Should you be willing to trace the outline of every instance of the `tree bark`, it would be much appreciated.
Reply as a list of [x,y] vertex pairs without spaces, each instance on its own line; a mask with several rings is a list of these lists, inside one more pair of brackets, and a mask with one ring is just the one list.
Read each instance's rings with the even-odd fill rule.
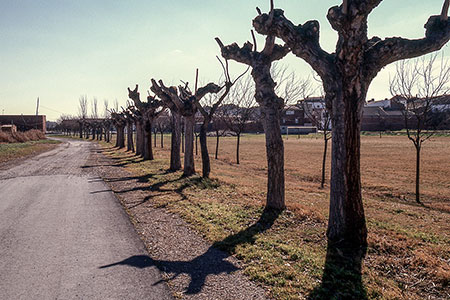
[[201,148],[202,168],[202,177],[205,178],[209,178],[210,170],[210,160],[207,145],[207,127],[210,121],[206,120],[205,120],[200,129],[200,144]]
[[180,155],[181,137],[181,116],[177,113],[174,111],[172,111],[172,123],[171,144],[170,167],[171,172],[172,171],[176,171],[180,169],[181,169],[181,159]]
[[125,126],[123,125],[118,125],[117,128],[117,147],[120,149],[125,147],[125,143],[124,130]]
[[267,198],[267,202],[266,206],[269,208],[280,209],[285,209],[285,190],[284,167],[284,147],[281,135],[280,122],[280,110],[273,107],[263,107],[262,112],[265,124],[264,129],[265,129],[266,151],[268,167]]
[[127,122],[127,151],[131,151],[134,152],[135,150],[134,151],[133,133],[133,123],[131,122]]
[[164,134],[162,129],[160,132],[161,136],[160,137],[160,145],[162,149],[164,146],[164,139],[163,141],[164,135],[163,137]]
[[330,244],[342,249],[353,249],[367,246],[367,231],[361,193],[360,168],[360,133],[362,114],[362,104],[365,98],[366,92],[363,87],[359,86],[359,90],[363,92],[358,96],[346,93],[348,91],[354,92],[353,86],[343,86],[343,92],[337,92],[336,96],[333,100],[332,119],[332,153],[330,191],[330,208],[327,235]]
[[195,174],[194,157],[194,153],[193,149],[194,145],[193,146],[194,140],[194,131],[195,119],[195,115],[191,115],[193,116],[186,116],[185,119],[185,142],[184,165],[184,170],[183,175],[186,176],[190,176],[194,174]]
[[151,120],[147,119],[144,122],[144,152],[143,159],[146,160],[152,160],[154,159],[152,145],[152,124]]

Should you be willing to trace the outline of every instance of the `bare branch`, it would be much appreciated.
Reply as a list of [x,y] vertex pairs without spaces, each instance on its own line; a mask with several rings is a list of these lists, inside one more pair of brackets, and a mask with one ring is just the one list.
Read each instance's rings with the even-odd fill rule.
[[443,6],[440,17],[442,19],[440,20],[447,21],[448,19],[448,12],[449,8],[450,0],[445,0]]
[[342,8],[342,12],[345,16],[347,14],[348,10],[348,0],[343,0]]
[[251,30],[252,40],[253,38],[253,44],[254,46],[253,51],[255,51],[256,53],[257,49],[257,44],[255,35],[253,30]]

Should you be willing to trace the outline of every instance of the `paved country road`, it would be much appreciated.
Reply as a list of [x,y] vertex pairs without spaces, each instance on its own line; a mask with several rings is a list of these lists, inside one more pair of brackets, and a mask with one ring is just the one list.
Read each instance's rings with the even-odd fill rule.
[[[113,265],[133,256],[148,255],[142,243],[118,201],[105,183],[96,175],[83,168],[94,146],[88,142],[73,140],[66,140],[57,148],[25,161],[9,170],[0,171],[0,299],[171,299],[170,294],[156,267],[144,268],[120,264]],[[114,265],[113,267],[101,268],[101,266]]]

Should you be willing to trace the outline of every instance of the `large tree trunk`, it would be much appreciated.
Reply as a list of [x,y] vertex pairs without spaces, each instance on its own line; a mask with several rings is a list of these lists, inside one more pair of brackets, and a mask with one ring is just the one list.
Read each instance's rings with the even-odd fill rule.
[[125,147],[125,143],[124,130],[125,126],[121,125],[117,127],[117,144],[119,148],[120,149]]
[[185,132],[183,128],[181,135],[181,152],[184,153],[185,151]]
[[210,170],[210,160],[207,145],[207,129],[209,122],[208,120],[205,120],[200,129],[200,144],[201,148],[202,168],[202,177],[205,178],[209,178]]
[[195,116],[193,115],[191,116],[185,117],[185,142],[184,165],[184,170],[183,175],[185,176],[189,176],[195,174],[194,159],[193,145],[194,141],[194,134]]
[[421,142],[419,142],[415,145],[416,149],[416,175],[415,190],[416,196],[415,194],[416,202],[420,204],[421,204],[420,195],[420,158],[421,146],[419,143]]
[[359,97],[353,94],[345,93],[345,91],[349,91],[354,92],[353,86],[344,86],[342,91],[337,92],[333,100],[332,119],[333,124],[332,133],[332,160],[330,190],[330,208],[327,235],[330,244],[341,249],[353,249],[367,246],[367,231],[362,200],[361,190],[360,169],[360,133],[362,114],[362,105],[364,102],[366,92],[363,86],[359,85],[359,90],[361,93]]
[[173,111],[172,112],[172,122],[171,145],[170,168],[171,171],[176,171],[180,169],[181,169],[181,159],[180,155],[181,137],[181,116]]
[[266,145],[266,151],[268,167],[267,198],[266,208],[285,209],[285,191],[284,168],[284,147],[281,135],[280,122],[280,111],[282,110],[272,106],[262,107],[262,111],[264,122]]
[[145,120],[144,125],[144,157],[143,155],[144,160],[152,160],[154,159],[153,155],[152,144],[152,125],[151,120]]
[[127,125],[127,151],[131,151],[134,152],[133,132],[132,127],[133,127],[131,122],[128,122]]

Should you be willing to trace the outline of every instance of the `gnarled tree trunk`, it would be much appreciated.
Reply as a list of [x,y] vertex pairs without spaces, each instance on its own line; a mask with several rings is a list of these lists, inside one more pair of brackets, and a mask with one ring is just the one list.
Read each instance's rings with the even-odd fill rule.
[[195,115],[191,115],[193,116],[186,116],[185,119],[185,142],[184,165],[184,170],[183,175],[186,176],[190,176],[194,174],[195,174],[194,157],[194,133],[195,119]]
[[207,127],[209,123],[209,120],[205,120],[202,124],[200,130],[200,137],[199,135],[200,141],[201,152],[202,162],[202,177],[207,178],[209,177],[210,171],[210,160],[207,145]]
[[172,171],[176,171],[180,169],[181,169],[181,158],[180,154],[181,138],[181,117],[177,112],[173,111],[172,112],[172,124],[171,143],[170,166],[170,170]]
[[154,159],[152,145],[152,124],[151,120],[147,119],[145,119],[144,124],[144,151],[143,156],[144,160],[152,160]]

